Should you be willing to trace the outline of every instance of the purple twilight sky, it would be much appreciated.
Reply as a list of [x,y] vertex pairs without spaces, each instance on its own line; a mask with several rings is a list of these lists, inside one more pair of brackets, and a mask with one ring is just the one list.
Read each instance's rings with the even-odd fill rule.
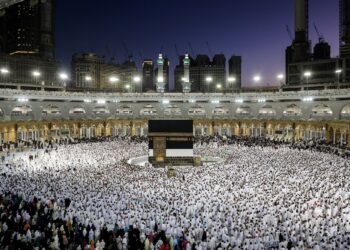
[[[292,33],[294,29],[294,0],[247,0],[243,1],[225,0],[58,0],[57,4],[56,45],[56,57],[63,62],[65,69],[69,70],[71,55],[76,52],[95,52],[108,58],[115,56],[117,63],[126,60],[126,53],[123,47],[123,41],[134,55],[134,59],[140,68],[140,57],[156,59],[158,53],[163,47],[163,53],[171,59],[171,73],[178,61],[174,46],[176,43],[180,54],[190,51],[187,43],[191,43],[195,54],[203,53],[209,54],[206,44],[208,40],[213,53],[224,53],[227,59],[233,54],[241,55],[243,62],[243,86],[252,86],[252,76],[259,73],[262,77],[261,85],[277,85],[276,75],[284,72],[285,67],[284,56],[285,49],[291,42],[286,30],[286,25],[290,26]],[[332,48],[332,56],[337,56],[339,49],[338,39],[339,35],[339,5],[338,0],[310,0],[310,38],[314,45],[317,41],[317,35],[313,27],[314,22]],[[174,82],[171,78],[171,87]]]

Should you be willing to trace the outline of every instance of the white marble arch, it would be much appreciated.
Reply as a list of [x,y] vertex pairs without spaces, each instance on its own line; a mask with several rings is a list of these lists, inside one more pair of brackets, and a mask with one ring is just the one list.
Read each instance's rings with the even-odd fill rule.
[[311,115],[318,116],[329,116],[333,115],[333,112],[329,105],[324,104],[320,103],[322,104],[318,104],[312,108],[311,113]]
[[289,117],[292,116],[301,116],[302,114],[302,110],[298,105],[294,104],[291,104],[286,107],[286,108],[283,112],[283,116]]
[[131,115],[129,116],[133,115],[133,111],[130,106],[126,105],[125,105],[118,107],[116,110],[116,114],[119,115]]
[[236,114],[239,115],[251,115],[252,110],[251,109],[249,106],[245,105],[243,105],[239,106],[236,110]]
[[275,116],[276,114],[276,110],[269,105],[267,105],[263,106],[263,107],[259,109],[258,113],[259,115],[268,116]]
[[148,116],[152,116],[157,115],[157,109],[152,106],[152,105],[149,104],[145,106],[140,110],[140,115]]
[[12,109],[11,114],[13,116],[18,116],[22,115],[24,116],[29,115],[33,113],[33,111],[31,107],[32,106],[26,105],[19,105],[21,106],[17,106]]
[[110,113],[109,109],[105,106],[97,106],[93,108],[92,113],[95,115],[106,115],[110,114]]
[[195,116],[201,116],[206,114],[206,112],[204,108],[205,107],[203,107],[200,105],[197,104],[189,108],[188,113],[188,115]]
[[42,115],[60,115],[61,113],[61,112],[60,108],[54,105],[49,104],[48,106],[44,107],[42,111]]
[[212,110],[213,115],[219,116],[224,115],[228,115],[229,113],[229,109],[221,105],[220,106],[216,106],[213,110],[213,112]]
[[181,109],[176,105],[172,104],[168,106],[164,109],[164,114],[167,115],[180,115],[182,114]]
[[72,115],[77,115],[86,114],[86,110],[83,108],[79,106],[75,106],[73,107],[69,110],[69,114]]

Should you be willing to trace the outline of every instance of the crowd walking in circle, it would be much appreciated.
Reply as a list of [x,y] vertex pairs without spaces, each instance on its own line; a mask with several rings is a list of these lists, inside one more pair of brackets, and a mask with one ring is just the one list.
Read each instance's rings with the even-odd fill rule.
[[183,249],[324,249],[350,249],[350,170],[347,158],[315,147],[304,150],[300,145],[287,145],[262,141],[232,139],[228,141],[201,139],[196,142],[195,151],[198,155],[220,157],[223,162],[197,167],[181,167],[178,177],[168,178],[164,169],[127,165],[128,158],[147,154],[147,143],[143,140],[131,140],[123,138],[108,141],[87,142],[60,145],[45,149],[19,153],[7,157],[0,166],[0,249]]

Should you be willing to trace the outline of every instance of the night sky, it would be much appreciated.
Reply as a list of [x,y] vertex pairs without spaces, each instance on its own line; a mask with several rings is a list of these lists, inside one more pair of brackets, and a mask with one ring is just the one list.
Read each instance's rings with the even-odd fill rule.
[[[224,53],[227,59],[233,54],[241,55],[243,63],[243,86],[252,86],[252,76],[259,73],[262,77],[261,85],[270,86],[277,84],[276,75],[284,72],[285,67],[284,58],[285,47],[292,43],[286,31],[287,23],[294,35],[294,0],[246,0],[242,1],[226,0],[57,0],[56,44],[56,57],[63,62],[65,69],[69,69],[71,56],[73,53],[87,52],[92,51],[109,59],[114,55],[117,63],[126,60],[126,53],[123,47],[123,41],[133,54],[139,68],[141,66],[139,57],[156,59],[158,53],[163,47],[163,53],[171,59],[171,73],[178,60],[174,47],[176,43],[180,54],[190,51],[188,42],[191,43],[195,54],[210,54],[205,43],[209,42],[213,54],[218,53]],[[337,56],[339,52],[339,30],[338,17],[339,13],[338,0],[310,0],[310,37],[314,45],[318,39],[312,23],[316,23],[320,31],[332,48],[332,56]],[[173,81],[171,74],[171,86]]]

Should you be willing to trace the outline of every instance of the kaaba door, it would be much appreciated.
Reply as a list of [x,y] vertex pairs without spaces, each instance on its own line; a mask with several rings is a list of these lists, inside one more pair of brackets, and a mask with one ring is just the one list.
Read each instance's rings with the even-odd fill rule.
[[153,148],[155,161],[158,163],[164,163],[166,155],[166,137],[154,137],[153,142]]

